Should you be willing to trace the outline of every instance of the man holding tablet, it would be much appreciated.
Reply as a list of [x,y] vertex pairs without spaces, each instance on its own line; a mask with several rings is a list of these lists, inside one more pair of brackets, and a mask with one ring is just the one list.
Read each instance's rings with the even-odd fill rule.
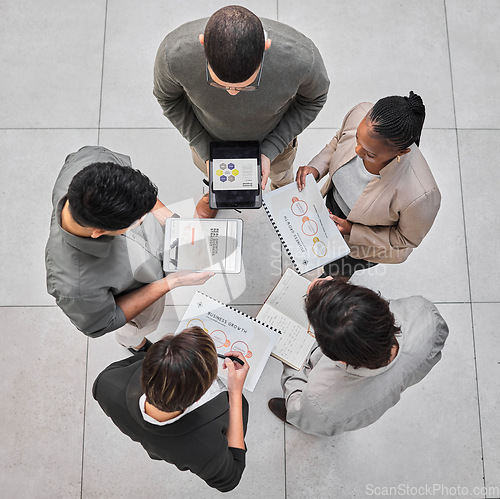
[[[326,101],[329,81],[321,56],[311,40],[287,25],[266,19],[261,20],[250,11],[240,6],[226,6],[214,13],[208,20],[202,19],[186,23],[167,35],[157,53],[154,71],[154,94],[161,106],[165,115],[189,142],[195,164],[207,175],[210,141],[238,141],[257,140],[260,144],[261,153],[262,189],[270,176],[273,190],[293,181],[292,166],[297,146],[296,137],[314,120]],[[214,217],[216,212],[208,207],[208,195],[198,202],[197,213],[199,217]]]

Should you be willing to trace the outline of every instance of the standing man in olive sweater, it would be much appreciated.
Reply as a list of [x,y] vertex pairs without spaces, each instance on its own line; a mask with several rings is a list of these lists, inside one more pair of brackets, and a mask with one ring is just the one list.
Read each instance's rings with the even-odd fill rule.
[[[312,41],[289,26],[272,20],[261,19],[242,6],[227,6],[217,11],[208,19],[201,19],[187,23],[168,34],[159,47],[154,68],[154,94],[163,109],[164,114],[189,142],[196,166],[206,174],[210,141],[247,140],[258,140],[261,146],[262,186],[271,178],[271,188],[277,188],[293,181],[292,166],[297,147],[296,137],[314,120],[326,102],[329,85],[329,80],[321,55]],[[197,213],[201,218],[215,216],[216,211],[208,209],[208,195],[198,202]]]

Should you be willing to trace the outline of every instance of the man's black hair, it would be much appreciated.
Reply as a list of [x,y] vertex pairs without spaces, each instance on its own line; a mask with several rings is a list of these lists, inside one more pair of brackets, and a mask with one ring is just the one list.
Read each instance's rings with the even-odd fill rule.
[[261,63],[265,46],[264,31],[260,19],[249,10],[240,6],[232,5],[221,8],[212,15],[207,23],[204,34],[204,50],[209,65],[220,80],[230,83],[240,83],[249,79],[255,72]]
[[332,280],[321,280],[311,287],[306,300],[306,312],[315,333],[316,339],[322,351],[326,356],[335,361],[341,361],[355,368],[363,367],[373,369],[387,365],[390,360],[393,346],[398,344],[395,335],[401,331],[395,324],[395,320],[388,303],[380,295],[369,289],[348,283],[345,278],[338,277]]
[[112,231],[125,229],[141,218],[153,208],[157,199],[157,187],[141,172],[130,167],[108,162],[110,163],[95,163],[86,167],[74,176],[70,184],[67,195],[70,213],[74,220],[82,226]]
[[405,149],[415,142],[418,147],[420,142],[420,138],[425,118],[425,107],[420,96],[411,91],[408,97],[398,96],[392,96],[383,98],[377,101],[369,113],[367,119],[373,127],[373,131],[391,143],[399,150]]

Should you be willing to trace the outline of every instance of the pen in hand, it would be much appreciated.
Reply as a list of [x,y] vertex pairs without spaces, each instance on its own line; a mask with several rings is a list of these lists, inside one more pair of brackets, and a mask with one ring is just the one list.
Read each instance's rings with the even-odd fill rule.
[[217,354],[217,355],[219,358],[224,359],[228,358],[234,362],[235,362],[239,363],[242,367],[244,364],[244,362],[240,359],[238,357],[232,356],[228,356],[218,353]]

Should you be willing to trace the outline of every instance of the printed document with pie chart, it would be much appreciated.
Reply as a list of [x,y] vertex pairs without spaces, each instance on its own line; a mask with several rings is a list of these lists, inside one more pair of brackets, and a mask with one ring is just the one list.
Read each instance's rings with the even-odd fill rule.
[[299,192],[296,182],[263,194],[263,205],[275,229],[298,272],[302,274],[345,256],[351,252],[334,222],[330,218],[319,188],[313,176],[309,174],[306,178],[306,186]]
[[[244,386],[248,391],[253,391],[261,375],[273,349],[280,335],[273,327],[264,324],[254,318],[197,291],[191,301],[180,324],[175,332],[176,335],[186,328],[197,326],[205,330],[211,337],[217,349],[217,353],[224,354],[230,351],[237,351],[243,354],[250,367]],[[218,374],[220,378],[227,379],[227,370],[222,369],[223,360],[218,358],[219,366]]]

